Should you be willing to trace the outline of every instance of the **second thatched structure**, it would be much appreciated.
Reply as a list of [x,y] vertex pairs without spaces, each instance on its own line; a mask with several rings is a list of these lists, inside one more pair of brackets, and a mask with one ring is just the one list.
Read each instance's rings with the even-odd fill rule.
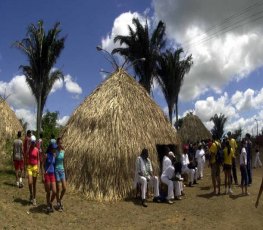
[[6,143],[11,141],[15,138],[18,131],[23,131],[23,128],[20,122],[17,118],[14,112],[9,106],[5,100],[0,96],[0,152],[4,151],[4,146],[5,148]]
[[158,156],[156,146],[159,145],[178,144],[178,140],[176,131],[171,125],[158,105],[153,101],[144,88],[125,72],[119,69],[94,90],[74,112],[63,131],[62,136],[65,149],[65,165],[68,178],[70,184],[73,188],[84,192],[89,199],[98,200],[117,200],[129,197],[133,188],[133,184],[135,169],[135,161],[137,157],[141,152],[143,148],[147,148],[152,161],[155,174],[159,174],[159,167]]
[[191,113],[189,113],[183,118],[182,123],[182,125],[179,130],[178,133],[181,139],[182,143],[189,143],[187,142],[195,143],[201,141],[201,140],[210,139],[212,138],[211,132],[207,129],[198,116],[195,115]]

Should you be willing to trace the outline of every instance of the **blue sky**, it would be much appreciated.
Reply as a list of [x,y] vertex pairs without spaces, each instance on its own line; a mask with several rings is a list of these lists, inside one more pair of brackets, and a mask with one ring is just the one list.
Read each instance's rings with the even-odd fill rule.
[[[99,69],[113,70],[101,53],[95,49],[98,44],[110,52],[115,46],[112,41],[115,34],[127,34],[127,24],[131,23],[132,17],[137,16],[144,24],[146,16],[152,29],[159,20],[163,20],[167,27],[167,37],[171,44],[182,44],[187,54],[193,54],[194,66],[185,79],[180,96],[179,113],[181,117],[190,110],[198,115],[209,129],[213,126],[208,119],[216,113],[224,113],[228,118],[227,129],[232,131],[240,127],[245,131],[256,134],[256,119],[261,130],[261,121],[263,117],[263,90],[262,86],[263,44],[262,39],[263,31],[259,24],[263,21],[255,18],[263,9],[263,5],[256,0],[234,0],[230,2],[226,0],[218,1],[200,0],[197,6],[194,0],[185,1],[173,0],[128,0],[110,0],[92,1],[78,0],[74,1],[64,0],[26,0],[22,1],[14,0],[0,0],[0,94],[11,94],[7,100],[18,116],[29,122],[31,127],[34,128],[35,106],[34,101],[25,83],[21,71],[17,68],[22,64],[26,64],[26,57],[18,50],[10,45],[15,41],[25,37],[27,26],[31,23],[35,23],[40,19],[44,20],[45,28],[49,29],[57,20],[61,23],[62,35],[67,37],[64,49],[55,67],[61,69],[65,75],[65,83],[57,82],[52,94],[48,98],[46,109],[60,112],[60,123],[64,123],[75,109],[101,82],[104,76]],[[156,84],[153,90],[154,99],[166,113],[167,107],[159,88]],[[232,16],[224,25],[223,20],[228,18]],[[226,26],[228,30],[224,30]]]

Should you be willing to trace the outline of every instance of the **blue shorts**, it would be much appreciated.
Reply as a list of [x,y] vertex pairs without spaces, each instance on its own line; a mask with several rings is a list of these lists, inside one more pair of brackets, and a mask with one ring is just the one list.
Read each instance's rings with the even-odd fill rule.
[[55,170],[56,181],[59,182],[65,180],[65,174],[64,170]]

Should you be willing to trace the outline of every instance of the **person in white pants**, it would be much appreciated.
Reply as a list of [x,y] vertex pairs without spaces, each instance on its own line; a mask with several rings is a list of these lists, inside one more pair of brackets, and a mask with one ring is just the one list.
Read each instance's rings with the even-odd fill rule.
[[260,154],[259,149],[256,149],[256,152],[254,164],[254,168],[255,168],[259,167],[257,166],[262,167],[262,164],[260,158]]
[[195,173],[195,169],[189,169],[188,166],[190,163],[189,158],[187,153],[188,151],[188,146],[184,146],[183,151],[182,157],[181,158],[182,170],[182,174],[187,174],[188,176],[189,183],[189,187],[192,187],[194,183],[195,177],[196,179]]
[[153,202],[157,202],[158,203],[160,202],[159,195],[159,181],[158,177],[153,175],[153,170],[151,162],[149,158],[148,157],[148,151],[147,149],[143,149],[141,155],[137,158],[136,163],[134,186],[135,186],[139,183],[141,187],[141,191],[142,205],[145,207],[147,207],[146,201],[146,197],[147,185],[153,185],[154,189],[154,195]]
[[196,171],[198,172],[197,179],[202,179],[203,177],[203,173],[205,162],[205,152],[202,145],[199,145],[197,150],[196,151],[195,157],[198,164],[197,165],[198,170]]

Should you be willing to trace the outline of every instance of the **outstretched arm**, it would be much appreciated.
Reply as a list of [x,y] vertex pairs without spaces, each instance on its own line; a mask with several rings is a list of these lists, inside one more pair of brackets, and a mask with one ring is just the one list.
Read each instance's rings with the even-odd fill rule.
[[259,200],[261,196],[263,189],[263,177],[262,180],[261,184],[257,198],[257,200],[255,204],[256,209],[257,208],[259,203]]

